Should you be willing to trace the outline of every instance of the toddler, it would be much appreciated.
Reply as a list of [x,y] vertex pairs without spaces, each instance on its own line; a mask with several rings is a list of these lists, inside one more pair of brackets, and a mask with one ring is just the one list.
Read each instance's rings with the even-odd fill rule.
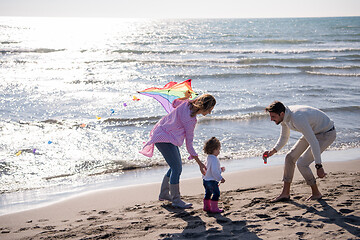
[[203,185],[205,189],[204,205],[203,210],[209,212],[216,213],[220,213],[224,210],[218,208],[218,202],[220,195],[219,182],[224,183],[225,179],[220,175],[226,169],[224,167],[220,167],[220,163],[217,157],[219,155],[221,146],[220,141],[215,137],[213,137],[207,141],[204,146],[204,152],[208,155],[206,163],[207,170],[205,175],[203,175]]

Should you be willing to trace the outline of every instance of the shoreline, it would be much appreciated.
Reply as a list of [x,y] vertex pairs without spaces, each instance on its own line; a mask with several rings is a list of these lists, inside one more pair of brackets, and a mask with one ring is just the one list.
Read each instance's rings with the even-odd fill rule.
[[[53,234],[56,229],[58,233],[65,229],[70,229],[74,230],[74,225],[81,225],[94,220],[103,219],[102,224],[110,223],[115,225],[122,221],[110,221],[108,217],[109,213],[114,213],[121,214],[122,218],[129,217],[134,211],[139,213],[146,206],[163,206],[170,211],[178,211],[165,203],[157,200],[160,183],[151,183],[147,184],[129,187],[122,187],[96,191],[84,194],[74,197],[43,207],[15,213],[0,216],[0,235],[1,239],[18,239],[24,237],[33,237]],[[265,199],[270,199],[280,193],[281,188],[282,166],[275,166],[273,167],[227,173],[222,174],[226,180],[220,187],[222,194],[219,201],[226,205],[226,198],[229,193],[235,194],[241,194],[245,198],[247,191],[257,191],[256,195],[251,201],[258,198]],[[323,189],[327,185],[333,186],[332,182],[336,179],[338,174],[347,173],[345,176],[359,175],[360,169],[360,159],[340,162],[330,162],[325,164],[325,171],[330,174],[324,179],[319,180],[319,189],[325,196],[330,193]],[[202,214],[201,203],[203,195],[203,188],[201,178],[193,178],[181,180],[181,193],[187,201],[194,202],[194,208],[198,214]],[[310,188],[303,183],[302,177],[296,169],[294,179],[295,188],[299,188],[307,194],[304,196],[297,196],[296,201],[298,199],[303,200],[310,192]],[[359,185],[358,176],[354,176],[357,181],[355,186],[348,184],[341,183],[354,188],[352,192],[358,194],[354,196],[359,197]],[[80,222],[80,216],[87,216],[86,221],[83,218]],[[223,215],[228,214],[230,210],[226,210]],[[313,200],[310,205],[318,202]],[[92,219],[92,215],[98,215]],[[132,211],[127,211],[130,209],[135,209]],[[295,197],[298,193],[294,193]],[[358,207],[356,211],[360,211]],[[187,212],[192,210],[184,210]],[[117,219],[121,219],[118,215]],[[352,208],[350,212],[354,211]]]
[[[168,167],[158,167],[151,169],[139,169],[123,173],[117,176],[106,176],[110,179],[102,182],[86,185],[75,188],[70,188],[63,192],[47,190],[48,189],[32,190],[21,192],[8,193],[0,196],[0,200],[4,205],[0,207],[0,216],[34,209],[44,207],[79,196],[94,193],[100,191],[131,187],[140,187],[149,184],[155,184],[160,182]],[[225,160],[221,161],[222,166],[226,167],[226,174],[236,172],[249,171],[259,169],[266,169],[278,166],[283,166],[285,154],[278,154],[268,159],[268,164],[265,165],[260,156],[239,160]],[[339,162],[350,161],[356,159],[360,156],[360,148],[351,148],[353,149],[325,151],[322,155],[325,164],[332,162]],[[195,164],[185,164],[183,167],[183,172],[181,177],[181,181],[192,179],[201,178],[198,168]],[[5,206],[5,202],[10,202]]]

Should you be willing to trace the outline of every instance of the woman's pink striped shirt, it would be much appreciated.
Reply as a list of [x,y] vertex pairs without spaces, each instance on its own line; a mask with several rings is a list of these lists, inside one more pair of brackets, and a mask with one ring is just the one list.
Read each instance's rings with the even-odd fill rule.
[[150,133],[150,136],[148,141],[140,152],[144,155],[148,157],[153,157],[154,145],[156,143],[171,143],[177,146],[182,146],[185,138],[186,141],[186,146],[187,150],[190,155],[189,159],[192,159],[192,156],[198,156],[193,147],[193,143],[194,131],[197,121],[196,117],[191,117],[190,105],[188,100],[182,100],[176,99],[173,103],[174,110],[162,118],[154,127]]

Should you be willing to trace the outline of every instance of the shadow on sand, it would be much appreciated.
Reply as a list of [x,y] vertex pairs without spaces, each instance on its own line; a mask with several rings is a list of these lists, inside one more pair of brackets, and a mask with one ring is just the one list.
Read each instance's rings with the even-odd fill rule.
[[[171,239],[241,239],[257,240],[260,239],[255,233],[250,232],[246,226],[246,221],[233,221],[225,216],[223,213],[219,214],[211,213],[206,213],[202,210],[187,209],[183,209],[175,208],[170,205],[163,205],[162,207],[168,211],[172,213],[174,218],[180,218],[188,224],[181,233],[170,233],[162,235],[162,239],[170,240]],[[215,221],[207,219],[206,222],[202,220],[206,218],[214,218]],[[220,225],[221,227],[217,226]]]
[[[348,209],[341,209],[340,213],[327,203],[325,199],[322,199],[317,201],[322,205],[322,209],[320,211],[311,206],[308,206],[291,200],[288,202],[299,208],[303,208],[305,210],[309,213],[316,214],[323,218],[318,220],[321,221],[325,224],[334,224],[347,231],[356,237],[360,236],[360,227],[356,227],[360,225],[360,217],[353,215],[349,215],[345,216],[344,213],[350,213],[351,210],[345,211]],[[311,220],[303,217],[304,218],[299,218],[293,219],[299,222],[304,222],[311,225]]]

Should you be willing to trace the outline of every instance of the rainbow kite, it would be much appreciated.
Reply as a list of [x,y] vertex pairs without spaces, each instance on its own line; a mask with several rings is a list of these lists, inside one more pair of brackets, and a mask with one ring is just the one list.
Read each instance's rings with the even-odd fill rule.
[[184,95],[186,91],[190,91],[191,93],[191,98],[189,99],[193,99],[198,95],[192,90],[191,85],[191,79],[189,79],[185,81],[180,83],[174,82],[170,82],[166,84],[163,88],[159,88],[153,87],[140,91],[138,93],[151,97],[155,98],[165,109],[168,113],[172,111],[174,109],[172,106],[173,101],[178,98],[184,97],[186,95]]

